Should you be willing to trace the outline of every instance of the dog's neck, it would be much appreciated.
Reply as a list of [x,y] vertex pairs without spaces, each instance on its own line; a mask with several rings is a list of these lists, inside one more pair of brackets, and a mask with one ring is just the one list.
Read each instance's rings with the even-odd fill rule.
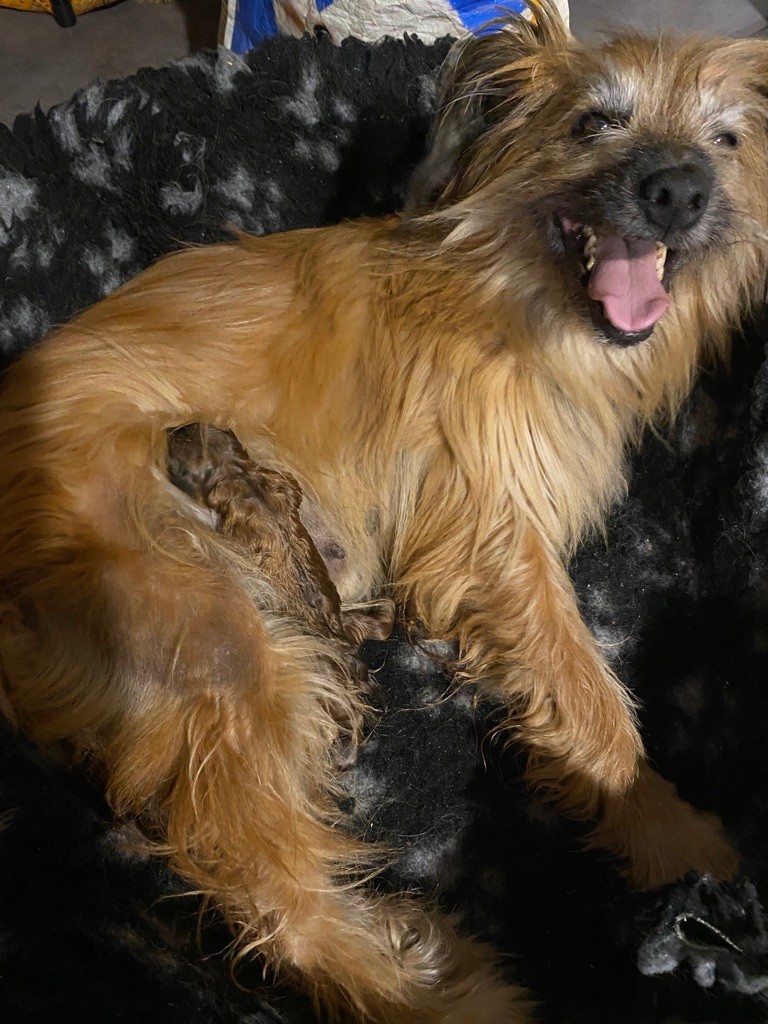
[[[431,271],[418,269],[389,282],[377,320],[389,329],[377,332],[388,355],[376,366],[377,386],[383,397],[397,389],[404,399],[396,408],[398,423],[392,423],[393,403],[384,401],[378,414],[378,429],[400,433],[400,446],[418,450],[421,435],[441,438],[443,449],[455,463],[457,484],[445,501],[474,502],[487,511],[489,490],[495,488],[498,517],[524,512],[563,554],[568,554],[586,534],[602,523],[603,516],[625,489],[624,463],[628,447],[639,440],[646,426],[673,415],[688,390],[701,350],[698,326],[686,310],[679,311],[648,342],[631,349],[616,348],[596,338],[592,329],[557,312],[545,316],[518,298],[503,297],[484,306],[474,301],[473,289],[458,279],[436,288]],[[403,365],[409,368],[407,381],[401,376]],[[497,522],[486,525],[489,530],[499,529]]]

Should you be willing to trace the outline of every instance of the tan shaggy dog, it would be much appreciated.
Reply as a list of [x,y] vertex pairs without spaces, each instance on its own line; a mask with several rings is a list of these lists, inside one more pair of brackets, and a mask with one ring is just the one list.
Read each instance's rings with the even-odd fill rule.
[[573,549],[623,493],[625,453],[648,424],[670,416],[688,392],[701,359],[725,352],[732,327],[765,290],[768,217],[768,48],[760,42],[619,38],[593,49],[578,45],[546,2],[532,25],[521,20],[458,49],[446,70],[442,108],[409,214],[186,251],[163,260],[22,358],[8,373],[0,401],[0,650],[7,701],[21,727],[42,744],[63,740],[101,765],[115,813],[139,817],[148,838],[192,884],[217,901],[241,942],[345,1019],[401,1023],[490,1024],[529,1019],[522,996],[495,974],[491,954],[412,898],[373,896],[361,883],[371,852],[340,829],[333,796],[334,744],[342,717],[354,720],[356,695],[330,640],[262,607],[263,582],[238,548],[200,519],[166,476],[167,430],[196,421],[231,430],[261,464],[285,468],[306,494],[302,515],[319,548],[335,548],[328,568],[345,604],[389,593],[437,634],[461,641],[464,677],[496,688],[509,701],[509,725],[529,752],[529,780],[566,813],[597,822],[593,840],[623,860],[631,884],[656,887],[693,868],[726,877],[737,862],[715,819],[692,810],[647,766],[630,699],[582,621],[565,566]]

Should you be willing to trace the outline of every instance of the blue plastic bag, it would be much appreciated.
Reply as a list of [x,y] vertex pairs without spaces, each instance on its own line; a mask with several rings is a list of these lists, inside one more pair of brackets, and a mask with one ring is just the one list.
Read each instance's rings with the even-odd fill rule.
[[[221,42],[236,53],[245,53],[265,38],[281,33],[295,35],[320,30],[327,32],[336,44],[349,34],[372,42],[388,34],[398,38],[407,33],[414,33],[427,42],[448,35],[461,35],[467,32],[479,33],[485,25],[509,11],[523,12],[527,5],[523,0],[389,0],[223,0]],[[564,12],[567,16],[567,0],[563,0]]]

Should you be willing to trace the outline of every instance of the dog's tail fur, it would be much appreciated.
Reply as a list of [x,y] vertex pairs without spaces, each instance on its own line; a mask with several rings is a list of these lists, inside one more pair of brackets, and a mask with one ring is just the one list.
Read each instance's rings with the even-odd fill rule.
[[236,934],[240,953],[262,952],[267,966],[300,983],[324,1010],[346,1019],[403,1024],[494,1024],[528,1019],[520,993],[494,975],[491,956],[482,945],[459,937],[450,924],[407,897],[375,896],[359,882],[370,866],[372,852],[337,828],[331,752],[339,721],[359,713],[332,649],[261,613],[251,599],[256,583],[207,528],[181,509],[164,476],[166,429],[209,415],[137,359],[113,359],[114,348],[73,327],[11,368],[0,404],[0,667],[10,706],[20,725],[41,742],[64,740],[104,768],[110,802],[120,815],[138,816],[150,842],[194,887],[217,903]]

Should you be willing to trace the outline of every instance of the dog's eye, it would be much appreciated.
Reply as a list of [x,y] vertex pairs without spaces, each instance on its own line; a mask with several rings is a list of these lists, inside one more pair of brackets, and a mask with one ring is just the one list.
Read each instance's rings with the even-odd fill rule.
[[729,149],[734,149],[738,147],[739,143],[738,137],[733,132],[723,132],[714,137],[713,141],[716,146],[718,146]]
[[574,136],[580,138],[587,138],[598,135],[607,130],[614,124],[614,119],[608,114],[598,111],[590,111],[580,117],[574,126],[573,131]]

